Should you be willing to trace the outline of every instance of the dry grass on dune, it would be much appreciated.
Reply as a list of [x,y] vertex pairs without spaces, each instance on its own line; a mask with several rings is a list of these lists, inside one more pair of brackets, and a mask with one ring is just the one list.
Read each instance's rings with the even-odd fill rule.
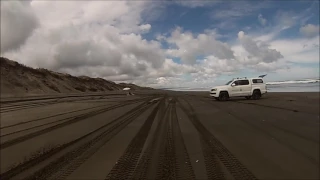
[[100,78],[93,78],[86,76],[80,76],[78,77],[67,74],[56,72],[41,68],[35,69],[24,65],[6,58],[1,57],[0,61],[1,79],[1,95],[7,94],[24,95],[22,94],[57,93],[66,93],[89,92],[98,92],[120,90],[125,87],[129,87],[134,90],[147,89],[152,89],[150,88],[141,87],[133,84],[120,83],[120,84]]

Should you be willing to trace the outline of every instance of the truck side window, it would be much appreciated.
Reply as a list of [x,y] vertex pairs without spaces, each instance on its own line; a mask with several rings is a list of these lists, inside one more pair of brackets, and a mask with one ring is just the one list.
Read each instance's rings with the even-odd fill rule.
[[261,79],[253,79],[252,82],[255,83],[263,83],[263,80]]
[[240,85],[239,81],[236,81],[234,82],[236,86]]
[[240,85],[249,85],[249,81],[247,80],[240,80]]

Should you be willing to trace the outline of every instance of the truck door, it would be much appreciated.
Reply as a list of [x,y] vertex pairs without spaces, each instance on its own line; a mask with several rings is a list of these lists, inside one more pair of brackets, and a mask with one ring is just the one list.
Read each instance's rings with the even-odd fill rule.
[[251,83],[249,83],[249,80],[245,79],[247,80],[239,80],[240,82],[239,81],[240,86],[239,84],[240,89],[239,96],[249,96],[251,92]]
[[228,95],[231,97],[240,96],[240,87],[239,83],[240,85],[240,80],[236,80],[238,81],[235,81],[231,84],[234,84],[234,86],[231,86],[230,90],[231,88],[231,94]]

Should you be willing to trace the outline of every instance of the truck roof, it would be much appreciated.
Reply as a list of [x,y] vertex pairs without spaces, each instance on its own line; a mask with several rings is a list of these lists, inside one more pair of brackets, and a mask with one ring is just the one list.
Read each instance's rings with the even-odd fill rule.
[[249,79],[247,80],[251,79],[249,80],[256,79],[264,79],[260,77],[252,78],[242,77],[244,78],[234,78],[231,80],[242,80]]

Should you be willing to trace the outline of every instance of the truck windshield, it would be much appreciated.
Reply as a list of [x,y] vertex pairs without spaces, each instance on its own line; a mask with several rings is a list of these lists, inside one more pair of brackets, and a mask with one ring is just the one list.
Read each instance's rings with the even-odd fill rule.
[[229,85],[232,81],[233,80],[230,81],[224,85]]

